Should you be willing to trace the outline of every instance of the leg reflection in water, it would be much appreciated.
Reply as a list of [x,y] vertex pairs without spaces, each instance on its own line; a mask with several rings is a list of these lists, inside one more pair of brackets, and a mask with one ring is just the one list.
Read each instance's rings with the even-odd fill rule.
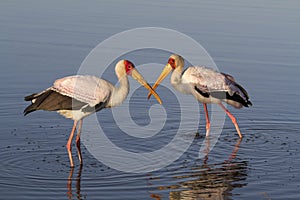
[[[248,162],[239,158],[238,153],[239,148],[242,142],[242,139],[237,140],[235,144],[232,146],[230,151],[227,156],[219,161],[212,159],[208,159],[211,157],[209,153],[211,149],[211,143],[213,142],[206,138],[205,145],[201,152],[202,158],[197,163],[176,168],[169,168],[175,171],[167,171],[167,174],[173,177],[171,179],[167,177],[151,177],[151,185],[158,185],[157,189],[150,192],[152,199],[155,193],[155,197],[162,197],[162,199],[167,198],[173,200],[178,200],[203,199],[207,200],[222,199],[232,199],[233,190],[237,188],[241,188],[248,184],[243,181],[247,178]],[[170,184],[161,185],[165,182],[170,182]]]
[[[76,196],[78,200],[81,200],[82,198],[81,191],[81,187],[80,183],[81,181],[82,165],[80,165],[76,179]],[[70,171],[67,183],[67,195],[69,200],[73,199],[72,196],[73,198],[72,184],[74,168],[70,168]]]
[[234,189],[243,187],[247,184],[243,182],[247,176],[247,162],[237,158],[237,153],[239,149],[242,139],[239,139],[234,146],[234,147],[228,158],[221,162],[216,162],[213,160],[209,163],[210,142],[208,139],[206,142],[206,153],[203,159],[203,163],[197,166],[193,166],[189,172],[190,173],[183,173],[180,177],[180,175],[175,177],[178,179],[178,188],[175,190],[171,190],[169,194],[169,198],[173,200],[194,199],[204,199],[208,200],[219,199],[224,199],[231,198]]

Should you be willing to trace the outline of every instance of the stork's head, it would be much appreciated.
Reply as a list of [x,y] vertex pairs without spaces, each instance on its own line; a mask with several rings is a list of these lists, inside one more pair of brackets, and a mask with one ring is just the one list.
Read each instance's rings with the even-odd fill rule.
[[[184,65],[184,60],[180,55],[174,54],[169,57],[168,62],[158,78],[155,83],[152,87],[155,90],[162,81],[167,77],[169,73],[173,70],[177,71],[181,73],[183,69]],[[151,96],[151,93],[148,94],[148,100]]]
[[[174,54],[170,56],[168,60],[168,65],[167,63],[166,68],[167,66],[172,68],[173,69],[178,69],[179,67],[181,70],[184,66],[184,60],[180,55]],[[168,66],[169,65],[171,66]]]
[[121,60],[116,64],[115,71],[116,74],[119,78],[127,75],[131,75],[132,71],[135,67],[133,63],[127,60]]
[[152,88],[143,77],[137,70],[132,62],[131,62],[127,60],[120,60],[116,65],[115,72],[119,79],[123,78],[127,75],[132,77],[136,80],[143,86],[147,89],[148,89],[151,94],[153,94],[159,103],[162,104],[162,102],[159,96]]

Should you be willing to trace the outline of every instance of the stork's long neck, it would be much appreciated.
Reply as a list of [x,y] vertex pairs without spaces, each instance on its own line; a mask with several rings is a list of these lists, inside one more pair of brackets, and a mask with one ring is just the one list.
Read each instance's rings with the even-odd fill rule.
[[182,78],[183,66],[178,66],[173,72],[171,78],[171,83],[174,88],[178,91],[182,93],[185,93],[185,90],[183,86],[185,86],[182,83]]
[[120,105],[126,98],[129,92],[129,83],[128,78],[125,74],[124,76],[118,77],[120,84],[119,82],[119,87],[115,87],[112,94],[110,102],[110,106],[113,107]]

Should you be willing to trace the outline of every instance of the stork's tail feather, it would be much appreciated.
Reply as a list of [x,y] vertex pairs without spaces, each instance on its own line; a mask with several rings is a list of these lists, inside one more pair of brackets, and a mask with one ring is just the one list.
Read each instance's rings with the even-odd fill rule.
[[40,105],[44,100],[51,92],[51,90],[46,90],[40,93],[35,93],[31,95],[24,97],[24,100],[27,101],[31,101],[31,105],[29,105],[29,106],[25,108],[24,112],[24,116],[34,111],[38,110]]
[[246,98],[240,94],[236,93],[232,96],[229,95],[227,98],[227,99],[232,100],[241,104],[245,107],[247,107],[252,106],[252,102],[247,98]]
[[249,105],[252,106],[253,105],[251,101],[247,100],[246,104],[248,105],[245,107],[249,107]]
[[33,104],[29,105],[24,111],[24,116],[25,116],[30,113],[36,110],[36,106]]
[[40,94],[35,93],[34,94],[24,97],[25,102],[26,101],[30,101],[36,98],[38,98],[36,97]]
[[231,92],[217,91],[215,91],[211,92],[211,96],[216,97],[214,98],[222,99],[222,100],[236,108],[239,108],[252,106],[252,102],[249,99],[249,97],[247,91],[240,85],[235,82],[231,82],[230,86]]
[[68,96],[63,95],[57,92],[52,90],[52,88],[48,88],[48,89],[40,93],[27,96],[24,99],[27,101],[31,101],[32,104],[27,107],[24,111],[24,115],[26,115],[36,110],[56,111],[61,110],[79,110],[88,103],[81,102]]
[[252,106],[252,102],[249,100],[249,96],[246,90],[240,85],[236,83],[234,85],[240,90],[241,94],[238,94],[238,95],[240,99],[240,101],[239,102],[243,104],[243,106],[247,107]]

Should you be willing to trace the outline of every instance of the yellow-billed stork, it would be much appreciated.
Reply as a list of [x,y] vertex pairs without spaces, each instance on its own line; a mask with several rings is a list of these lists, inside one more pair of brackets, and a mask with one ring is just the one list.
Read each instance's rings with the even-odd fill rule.
[[[178,91],[185,94],[190,94],[194,96],[199,102],[203,103],[206,119],[206,136],[210,135],[209,134],[210,128],[210,122],[206,103],[212,103],[220,105],[221,107],[231,119],[235,127],[240,138],[242,137],[236,118],[226,109],[222,102],[224,102],[236,108],[248,107],[248,106],[253,104],[249,101],[249,97],[246,91],[242,86],[238,84],[232,76],[227,74],[218,72],[212,69],[201,66],[191,66],[184,70],[184,59],[178,55],[174,54],[169,57],[168,62],[160,75],[152,87],[155,90],[158,86],[166,77],[172,70],[171,83],[174,88]],[[148,100],[152,94],[148,93]]]
[[31,104],[24,111],[24,115],[37,110],[55,111],[67,118],[74,120],[74,124],[67,143],[66,145],[69,157],[71,167],[74,167],[71,150],[71,145],[75,130],[78,122],[79,123],[76,138],[76,143],[80,164],[82,164],[82,157],[80,147],[80,137],[83,120],[85,117],[103,109],[118,106],[123,102],[129,93],[129,84],[127,75],[131,76],[147,89],[154,95],[160,104],[163,103],[158,95],[145,80],[141,74],[136,70],[134,64],[127,60],[121,60],[116,64],[115,71],[120,83],[119,87],[116,87],[107,81],[94,76],[82,75],[69,76],[59,79],[54,82],[53,86],[37,94],[33,94],[25,97],[25,101],[31,101]]

